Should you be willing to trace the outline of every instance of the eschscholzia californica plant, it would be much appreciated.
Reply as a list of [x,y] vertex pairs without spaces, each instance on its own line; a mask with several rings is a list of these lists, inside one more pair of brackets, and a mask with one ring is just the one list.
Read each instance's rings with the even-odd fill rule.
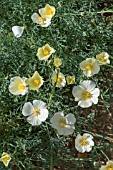
[[26,81],[26,82],[29,86],[29,90],[34,90],[38,91],[41,86],[42,86],[44,81],[43,80],[43,79],[39,74],[36,70],[32,77],[28,78]]
[[75,82],[75,76],[67,76],[66,78],[68,86],[70,84],[74,84]]
[[82,153],[86,152],[90,152],[92,150],[92,146],[94,146],[93,136],[87,133],[84,133],[82,137],[79,133],[77,136],[75,140],[75,147],[78,151]]
[[0,161],[2,161],[5,166],[8,167],[10,160],[11,162],[11,157],[8,153],[4,152],[2,154],[2,158],[1,156]]
[[82,108],[86,108],[90,107],[93,103],[96,104],[98,103],[98,97],[100,94],[100,90],[98,88],[94,88],[96,87],[96,84],[95,83],[90,81],[91,80],[86,80],[81,83],[79,84],[81,85],[75,86],[73,88],[72,93],[75,98],[75,101],[78,101],[78,105],[82,107]]
[[47,18],[51,19],[55,14],[55,7],[53,6],[48,5],[50,4],[45,4],[47,5],[43,8],[39,9],[39,14],[42,16],[40,17]]
[[48,27],[51,23],[51,19],[47,18],[44,18],[40,16],[36,13],[33,13],[31,17],[31,18],[33,22],[38,24],[42,27]]
[[21,78],[19,76],[11,78],[9,88],[9,92],[13,94],[14,95],[24,95],[28,92],[28,88],[25,82],[27,78]]
[[33,100],[33,106],[31,102],[29,102],[25,103],[22,110],[22,114],[25,116],[28,116],[27,121],[29,123],[34,126],[35,126],[39,125],[47,119],[49,111],[48,113],[48,111],[46,105],[46,103],[40,100]]
[[64,74],[63,75],[60,71],[58,74],[58,77],[56,72],[55,70],[51,77],[52,81],[52,85],[54,85],[56,82],[56,87],[64,87],[66,84],[66,82]]
[[99,64],[96,59],[92,58],[87,58],[87,59],[81,62],[80,64],[80,68],[83,72],[85,76],[86,75],[88,77],[90,77],[96,74],[100,71],[100,67]]
[[58,112],[54,114],[54,115],[50,120],[51,123],[53,128],[57,129],[59,135],[63,135],[65,136],[69,135],[73,133],[75,128],[74,125],[74,124],[76,121],[75,116],[72,114],[70,113],[67,115],[65,117],[63,112]]
[[51,46],[50,48],[49,44],[47,44],[42,47],[38,48],[38,50],[37,55],[39,60],[45,60],[46,61],[51,55],[51,54],[55,52],[55,51]]
[[107,161],[106,165],[102,165],[100,169],[101,170],[113,170],[113,161],[109,160],[110,161]]
[[61,66],[62,63],[60,58],[54,58],[54,63],[55,67],[57,67]]
[[109,64],[110,64],[109,55],[107,52],[103,52],[101,53],[97,55],[96,54],[96,58],[100,65]]

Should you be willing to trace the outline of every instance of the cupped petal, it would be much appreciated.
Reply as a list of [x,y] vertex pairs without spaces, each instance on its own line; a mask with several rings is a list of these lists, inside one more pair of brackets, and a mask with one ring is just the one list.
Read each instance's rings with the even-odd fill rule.
[[93,139],[93,136],[91,134],[85,133],[84,132],[83,136],[89,139]]
[[96,59],[93,66],[92,75],[96,74],[100,71],[100,67],[98,61],[97,63]]
[[74,129],[74,126],[71,126],[67,125],[66,128],[63,128],[63,134],[64,136],[71,135],[74,131],[75,127]]
[[48,110],[46,109],[41,109],[40,114],[38,116],[39,120],[43,122],[48,118]]
[[38,21],[40,16],[36,13],[33,13],[31,17],[32,21],[35,23],[39,24],[39,22]]
[[32,102],[29,102],[25,103],[22,110],[22,114],[25,116],[28,116],[32,114],[33,106],[31,103]]
[[17,26],[13,26],[12,29],[14,36],[18,38],[22,36],[24,29],[24,27]]
[[83,108],[87,108],[91,106],[92,105],[92,101],[90,99],[88,100],[80,100],[78,103],[78,105],[82,107]]
[[46,103],[40,100],[33,100],[33,105],[35,108],[46,109]]
[[37,116],[34,116],[33,114],[31,115],[27,118],[27,122],[34,126],[40,125],[42,123]]
[[91,101],[95,104],[99,103],[98,102],[98,98],[94,96],[91,98]]
[[70,113],[67,115],[66,116],[68,123],[68,125],[74,125],[75,121],[76,123],[76,119],[74,115],[75,114]]
[[97,88],[95,88],[91,93],[94,97],[98,97],[100,94],[100,90]]
[[72,90],[72,93],[75,98],[75,101],[79,101],[82,97],[83,89],[79,86],[74,86]]

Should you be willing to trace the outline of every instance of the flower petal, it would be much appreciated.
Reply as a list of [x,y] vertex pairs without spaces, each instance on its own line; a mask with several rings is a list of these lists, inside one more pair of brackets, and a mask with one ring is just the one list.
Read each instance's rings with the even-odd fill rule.
[[46,103],[40,100],[33,100],[33,105],[35,108],[46,109]]
[[66,114],[67,121],[68,119],[68,124],[73,125],[74,125],[74,124],[76,121],[74,114],[70,113],[67,115]]
[[74,86],[72,90],[72,93],[75,98],[75,101],[79,101],[82,97],[82,95],[83,89],[79,86]]
[[22,114],[25,116],[28,116],[32,114],[33,105],[29,102],[28,102],[26,103],[25,103],[22,110]]
[[27,122],[34,126],[40,125],[42,123],[37,116],[34,116],[33,114],[31,115],[27,118]]
[[38,116],[39,120],[43,122],[48,118],[48,110],[46,109],[41,109],[40,114]]
[[87,108],[91,106],[92,105],[92,101],[89,99],[90,100],[85,100],[87,101],[83,100],[79,101],[78,104],[80,106],[83,108]]

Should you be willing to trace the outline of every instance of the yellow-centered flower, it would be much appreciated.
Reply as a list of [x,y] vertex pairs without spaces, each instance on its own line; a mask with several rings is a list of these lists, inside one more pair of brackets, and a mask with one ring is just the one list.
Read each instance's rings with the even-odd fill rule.
[[55,14],[55,7],[51,6],[48,4],[46,4],[45,8],[43,8],[39,9],[39,14],[42,16],[40,17],[47,18],[51,19]]
[[107,52],[103,52],[101,53],[97,55],[96,54],[96,59],[97,59],[100,65],[109,64],[110,64],[109,55]]
[[57,67],[59,67],[62,63],[60,58],[54,58],[54,65]]
[[39,48],[37,54],[39,60],[45,60],[45,61],[49,58],[51,54],[55,52],[55,51],[51,46],[50,48],[49,44],[48,44],[44,45],[44,46]]
[[100,170],[113,170],[113,161],[109,160],[106,164],[107,165],[101,166]]
[[2,157],[0,158],[0,162],[1,160],[6,167],[8,166],[11,159],[10,155],[8,153],[4,152],[3,151]]
[[67,76],[66,78],[68,86],[70,84],[74,84],[75,82],[75,76]]
[[31,90],[35,90],[38,91],[38,90],[43,84],[43,79],[36,70],[32,77],[28,78],[26,81],[26,82],[29,86],[30,91]]
[[26,82],[25,84],[26,78],[14,77],[12,79],[11,77],[9,88],[9,92],[15,95],[24,95],[28,92],[28,88],[26,86]]
[[53,86],[56,82],[56,87],[64,87],[66,84],[66,82],[64,74],[60,73],[58,73],[58,77],[57,78],[57,73],[55,71],[52,75],[51,80],[52,78],[52,84]]

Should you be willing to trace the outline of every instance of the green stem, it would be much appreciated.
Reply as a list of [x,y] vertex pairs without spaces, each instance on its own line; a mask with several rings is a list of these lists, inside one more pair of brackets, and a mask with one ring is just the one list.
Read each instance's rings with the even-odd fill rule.
[[110,113],[109,108],[108,110],[107,105],[102,94],[101,93],[101,98],[107,111],[109,113]]
[[108,160],[109,162],[109,160],[108,156],[104,153],[104,151],[99,148],[97,148],[106,158]]
[[111,65],[106,64],[107,67],[113,68],[113,66]]

